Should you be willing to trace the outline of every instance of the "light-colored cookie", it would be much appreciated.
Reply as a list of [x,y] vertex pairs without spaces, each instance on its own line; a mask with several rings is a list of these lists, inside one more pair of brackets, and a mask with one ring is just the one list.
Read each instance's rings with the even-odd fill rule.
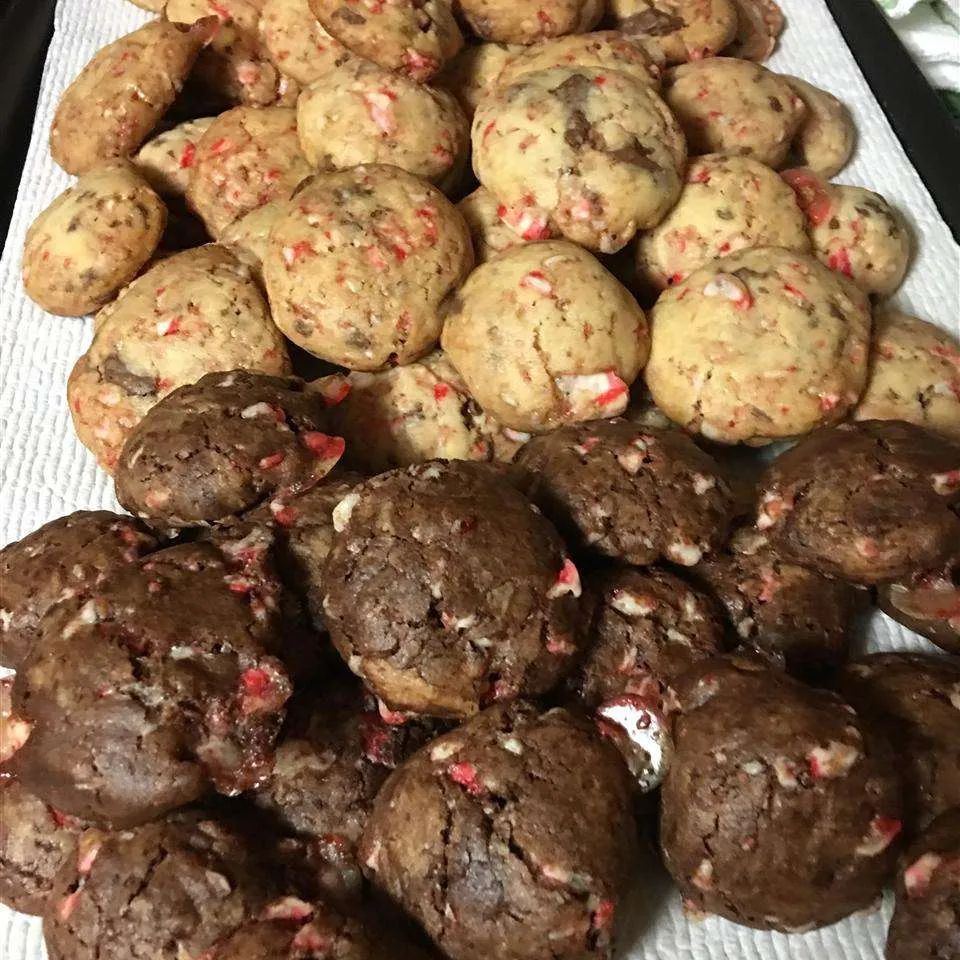
[[376,373],[353,372],[345,376],[336,374],[312,384],[333,405],[328,411],[330,430],[345,439],[348,451],[343,461],[353,469],[372,474],[435,459],[509,461],[528,436],[504,428],[484,412],[470,395],[464,382],[442,351],[435,351],[417,362]]
[[101,311],[93,343],[73,368],[66,390],[74,425],[81,442],[91,450],[104,470],[112,473],[126,437],[152,406],[177,387],[193,383],[207,373],[238,368],[273,374],[289,373],[290,364],[283,338],[272,322],[266,303],[246,270],[229,252],[215,244],[182,252],[159,262],[124,291],[119,298]]
[[500,218],[499,211],[506,210],[487,189],[481,186],[460,201],[457,205],[469,228],[477,263],[483,263],[507,249],[525,242],[523,238]]
[[153,254],[164,231],[167,216],[164,204],[128,161],[118,160],[91,169],[55,200],[33,223],[27,232],[23,258],[23,283],[28,296],[47,311],[65,316],[79,316],[93,312],[113,298],[122,287],[133,279]]
[[714,58],[680,65],[669,70],[664,77],[664,97],[676,115],[686,135],[691,154],[724,152],[748,155],[774,168],[779,167],[786,159],[791,143],[806,114],[803,102],[784,79],[759,64],[725,57]]
[[749,157],[719,154],[695,158],[688,167],[685,186],[678,202],[660,224],[641,236],[637,250],[638,273],[645,283],[657,289],[680,282],[694,270],[711,260],[752,247],[778,246],[801,251],[811,250],[805,219],[792,191],[776,173],[762,163]]
[[523,236],[537,238],[551,225],[574,242],[608,254],[622,248],[638,230],[648,229],[660,221],[678,197],[686,155],[684,137],[668,108],[649,85],[620,72],[582,68],[548,70],[523,76],[516,83],[500,87],[481,103],[473,121],[473,164],[479,180],[507,208],[503,218]]
[[775,0],[732,0],[737,16],[737,33],[732,43],[724,51],[727,56],[746,60],[765,61],[774,51],[785,24],[785,18],[781,9]]
[[933,324],[890,308],[875,316],[870,353],[870,372],[866,388],[853,412],[854,420],[904,420],[927,428],[955,441],[960,441],[960,346],[957,339]]
[[626,410],[630,387],[646,360],[649,346],[646,317],[631,295],[590,253],[567,241],[546,241],[513,247],[477,268],[450,303],[441,345],[483,410],[516,431],[545,432],[564,424],[617,415]]
[[232,221],[273,200],[289,198],[297,186],[313,172],[300,147],[297,131],[296,110],[285,107],[256,107],[241,106],[220,115],[203,135],[198,145],[186,196],[188,204],[201,218],[212,236],[218,237]]
[[265,0],[261,13],[259,28],[261,37],[274,62],[283,73],[305,86],[315,82],[351,57],[350,51],[324,29],[314,15],[307,0]]
[[441,304],[466,276],[474,263],[469,233],[458,211],[435,187],[395,167],[370,165],[318,176],[297,193],[286,214],[273,226],[263,264],[263,273],[275,322],[291,340],[314,355],[352,369],[375,371],[391,364],[407,364],[427,354],[437,342],[442,324]]
[[289,200],[282,199],[269,202],[240,217],[223,230],[219,242],[228,249],[243,263],[248,266],[255,278],[262,283],[262,262],[266,252],[271,230],[278,219],[288,211]]
[[455,97],[468,118],[472,118],[481,99],[495,86],[503,69],[514,55],[526,48],[517,44],[480,43],[465,46],[433,79],[433,84],[447,91]]
[[99,163],[130,155],[138,149],[173,102],[215,25],[211,17],[190,28],[185,28],[160,20],[153,21],[101,49],[63,93],[54,116],[49,139],[50,150],[54,160],[68,173],[80,175]]
[[485,40],[505,43],[530,44],[546,38],[586,32],[598,23],[605,6],[604,0],[552,0],[548,3],[538,0],[458,0],[459,12],[475,34]]
[[737,13],[732,0],[610,0],[609,9],[617,28],[629,36],[642,37],[657,45],[669,63],[675,64],[715,56],[734,39],[737,29]]
[[807,113],[794,139],[793,148],[798,164],[825,178],[832,178],[845,166],[853,151],[856,139],[856,129],[851,116],[845,105],[832,94],[799,78],[784,75],[783,79],[787,81],[806,106]]
[[453,187],[460,179],[469,146],[469,125],[455,99],[445,91],[431,89],[361,58],[354,58],[327,74],[323,80],[304,91],[298,102],[298,129],[302,148],[309,162],[319,169],[345,169],[359,164],[374,163],[390,164],[427,179],[444,189]]
[[866,380],[871,316],[868,300],[852,283],[830,271],[811,256],[778,248],[757,248],[713,261],[662,293],[653,310],[651,354],[644,376],[654,401],[672,421],[713,441],[757,445],[804,434],[817,427],[838,420],[857,402]]
[[461,49],[463,39],[448,0],[309,0],[312,11],[325,29],[351,51],[388,69],[399,71],[414,80],[424,82],[429,79]]
[[132,160],[140,172],[160,195],[166,197],[182,197],[186,192],[196,155],[197,146],[203,134],[214,121],[213,117],[186,121],[157,135],[145,143]]

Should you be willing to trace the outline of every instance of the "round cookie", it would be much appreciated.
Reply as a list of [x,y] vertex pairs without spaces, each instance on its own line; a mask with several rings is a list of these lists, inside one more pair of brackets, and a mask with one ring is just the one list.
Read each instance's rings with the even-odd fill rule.
[[785,79],[758,64],[726,57],[714,57],[704,60],[683,64],[668,71],[664,77],[664,98],[675,114],[686,136],[691,154],[726,153],[748,155],[773,168],[781,166],[786,159],[792,142],[806,115],[806,107]]
[[501,86],[511,84],[527,74],[557,68],[577,68],[586,67],[606,71],[618,71],[658,90],[663,62],[658,49],[648,42],[613,30],[608,30],[544,40],[519,50],[504,65],[496,82]]
[[14,779],[0,770],[0,902],[13,910],[32,915],[41,914],[51,893],[55,876],[64,862],[73,854],[82,823],[57,811],[30,794]]
[[204,133],[217,118],[211,117],[187,120],[155,136],[144,144],[132,160],[138,171],[162,197],[177,198],[186,195],[192,168],[196,160],[197,145]]
[[707,558],[694,569],[693,575],[707,587],[724,607],[731,623],[742,643],[770,656],[776,662],[783,661],[788,671],[796,676],[817,678],[846,659],[851,621],[866,601],[857,590],[841,581],[825,577],[812,570],[781,560],[762,532],[746,527],[735,532],[725,549]]
[[769,168],[750,156],[722,155],[705,155],[692,160],[687,170],[686,181],[677,204],[657,226],[641,235],[637,248],[637,269],[644,282],[657,290],[682,281],[694,270],[710,261],[748,248],[772,246],[807,252],[811,249],[805,218],[788,186]]
[[300,149],[297,131],[296,110],[285,107],[260,107],[240,106],[217,117],[199,141],[186,196],[188,205],[200,216],[211,235],[217,237],[235,220],[273,200],[290,198],[297,186],[314,172]]
[[354,58],[329,72],[322,81],[304,91],[298,102],[298,130],[302,148],[309,162],[319,170],[346,169],[361,164],[390,164],[437,184],[444,190],[452,189],[460,180],[469,150],[469,125],[454,97],[444,90],[435,90],[360,58]]
[[199,811],[176,814],[165,820],[142,826],[135,830],[108,834],[93,829],[82,836],[76,858],[67,863],[56,878],[54,895],[44,915],[44,933],[51,960],[128,960],[135,956],[169,960],[213,955],[206,951],[245,922],[259,916],[274,896],[270,873],[256,852],[259,844],[236,829]]
[[506,209],[501,216],[525,239],[542,239],[551,225],[572,241],[608,254],[621,249],[638,230],[650,228],[660,221],[679,196],[686,151],[683,136],[672,114],[650,85],[621,72],[585,67],[552,69],[524,75],[514,83],[498,87],[479,106],[473,120],[473,165],[478,178]]
[[396,167],[371,165],[316,177],[300,191],[286,213],[273,227],[262,267],[275,323],[293,342],[315,356],[353,369],[374,371],[392,364],[410,363],[429,352],[439,338],[442,322],[441,304],[469,273],[473,262],[469,234],[461,216],[437,189]]
[[616,914],[634,863],[637,845],[627,772],[617,752],[582,721],[559,709],[540,714],[530,705],[496,706],[423,748],[393,774],[379,794],[365,832],[360,855],[373,882],[415,917],[450,960],[483,960],[490,957],[537,960],[548,954],[556,960],[610,956]]
[[449,304],[441,342],[446,353],[485,412],[513,430],[537,432],[580,421],[621,414],[629,400],[629,388],[647,359],[648,339],[646,318],[629,292],[586,251],[564,240],[524,244],[503,252],[475,270]]
[[837,174],[845,166],[853,151],[856,139],[856,129],[852,118],[844,103],[830,93],[802,79],[784,74],[783,79],[789,84],[806,107],[806,116],[796,134],[792,149],[798,161],[797,165],[809,169],[819,176],[829,179]]
[[830,693],[808,687],[751,659],[729,658],[699,663],[678,682],[679,713],[674,722],[676,751],[661,794],[660,844],[667,867],[691,909],[717,914],[743,926],[794,933],[831,924],[874,903],[894,865],[901,824],[900,784],[893,758],[842,700]]
[[283,73],[305,86],[320,80],[351,57],[350,51],[326,31],[313,14],[308,0],[265,0],[262,6],[259,24],[260,35],[273,61]]
[[106,471],[112,472],[128,433],[157,401],[179,386],[192,383],[211,370],[242,368],[269,374],[286,374],[291,367],[283,338],[272,321],[265,301],[244,267],[224,248],[212,245],[187,250],[160,261],[134,282],[97,316],[94,342],[73,368],[67,387],[67,396],[76,433]]
[[325,29],[351,51],[387,69],[397,71],[418,82],[426,82],[461,49],[463,39],[450,5],[444,0],[394,0],[386,4],[379,0],[309,0],[312,11]]
[[470,231],[476,262],[481,264],[507,249],[525,242],[523,238],[510,226],[500,218],[499,211],[503,209],[491,192],[481,186],[457,203],[458,209],[464,218]]
[[361,472],[373,474],[434,459],[457,460],[511,460],[522,439],[513,431],[505,432],[493,418],[487,416],[469,394],[459,375],[440,350],[419,361],[374,374],[354,372],[345,377],[334,375],[316,384],[322,390],[347,391],[345,398],[329,411],[329,422],[332,430],[344,437],[347,449],[344,461]]
[[52,157],[66,172],[79,176],[100,163],[128,156],[139,148],[176,98],[201,49],[210,37],[214,21],[209,17],[189,28],[157,19],[99,50],[62,95],[51,126],[49,144]]
[[566,426],[531,440],[520,450],[515,463],[523,472],[523,490],[556,525],[570,545],[616,558],[643,567],[663,558],[682,566],[693,566],[725,540],[733,505],[732,493],[716,461],[681,431],[646,429],[623,418]]
[[15,670],[28,657],[39,636],[44,615],[59,602],[79,597],[85,599],[120,565],[132,563],[156,548],[158,542],[133,518],[104,511],[80,511],[52,521],[0,550],[0,665]]
[[715,56],[734,39],[737,30],[738,18],[733,0],[609,0],[609,14],[618,30],[630,37],[642,38],[659,49],[668,63],[675,64]]
[[433,79],[433,83],[455,97],[468,120],[472,118],[482,98],[495,86],[504,67],[524,47],[515,44],[479,43],[466,45]]
[[166,209],[156,194],[127,161],[115,161],[89,169],[76,183],[61,194],[34,221],[27,232],[23,254],[22,277],[25,291],[31,299],[46,311],[63,316],[81,316],[95,311],[117,295],[118,291],[135,277],[154,253],[165,228],[167,217]]
[[743,251],[706,264],[661,294],[651,314],[651,349],[645,377],[654,401],[672,421],[715,442],[758,444],[805,434],[819,425],[839,420],[856,403],[866,380],[871,315],[866,295],[808,255],[779,248],[766,247]]
[[899,580],[917,571],[933,570],[944,563],[960,543],[960,517],[949,508],[960,500],[960,446],[953,446],[918,426],[898,421],[863,421],[819,429],[771,462],[759,484],[757,528],[768,532],[771,545],[784,557],[828,575],[867,585]]
[[230,795],[253,786],[269,772],[272,748],[290,689],[282,664],[266,650],[277,643],[273,610],[276,585],[242,558],[232,559],[208,543],[170,547],[136,563],[118,567],[84,599],[61,603],[45,616],[41,638],[14,678],[13,705],[33,725],[28,740],[13,757],[12,768],[27,790],[67,813],[120,827],[144,822],[204,795],[212,787]]
[[116,495],[121,505],[157,528],[178,528],[230,522],[242,513],[284,492],[310,489],[330,471],[344,452],[343,439],[325,433],[324,404],[318,395],[304,392],[302,381],[235,370],[205,375],[197,383],[179,388],[153,406],[126,439],[116,470]]
[[839,680],[839,690],[864,718],[869,718],[891,743],[904,769],[905,797],[909,822],[913,828],[919,828],[944,811],[960,806],[960,660],[943,656],[903,653],[883,653],[868,656],[847,666]]
[[889,960],[922,960],[926,958],[947,958],[960,955],[960,810],[954,810],[939,817],[914,843],[903,856],[896,886],[896,905],[888,932],[885,957]]
[[460,0],[457,6],[459,13],[473,32],[483,40],[526,45],[548,38],[587,32],[599,21],[604,9],[603,0],[554,0],[546,6],[539,0]]
[[736,37],[725,49],[727,56],[745,60],[764,61],[775,51],[779,36],[782,32],[785,24],[785,18],[781,9],[775,0],[732,0],[737,15],[737,30]]
[[880,585],[877,591],[878,606],[889,616],[948,652],[960,655],[960,556],[950,559],[942,570],[918,574],[904,581]]
[[960,442],[960,345],[955,337],[933,324],[893,309],[875,313],[870,354],[870,372],[866,387],[853,413],[853,419],[896,419],[918,424],[955,442]]
[[219,238],[219,243],[230,251],[241,262],[247,266],[260,285],[264,286],[262,272],[262,263],[268,248],[270,233],[277,221],[288,213],[289,207],[289,200],[273,200],[236,219],[223,230]]
[[554,529],[497,469],[483,464],[440,461],[387,473],[362,484],[333,511],[338,535],[324,575],[326,593],[324,608],[332,641],[348,665],[392,709],[445,717],[467,717],[491,701],[545,693],[570,669],[579,644],[576,601],[581,591],[579,577]]

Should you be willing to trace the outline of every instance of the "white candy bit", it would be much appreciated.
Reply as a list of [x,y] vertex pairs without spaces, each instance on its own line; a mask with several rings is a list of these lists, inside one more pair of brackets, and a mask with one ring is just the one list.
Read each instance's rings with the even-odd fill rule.
[[526,443],[532,438],[532,434],[512,429],[508,427],[504,427],[502,433],[511,441],[519,443]]
[[542,867],[541,872],[545,878],[564,885],[568,884],[571,878],[571,874],[569,870],[552,864],[547,864]]
[[553,296],[554,290],[553,286],[543,273],[537,269],[529,272],[521,278],[519,286],[530,289],[549,297]]
[[243,409],[240,414],[241,418],[247,420],[259,417],[264,417],[275,418],[275,413],[272,407],[266,402],[258,402]]
[[712,889],[713,885],[713,863],[708,859],[702,859],[691,879],[693,885],[702,891],[708,891]]
[[835,779],[846,775],[860,757],[860,753],[856,748],[838,741],[830,741],[826,747],[816,747],[809,752],[806,759],[811,775],[816,779]]
[[618,451],[616,457],[619,464],[625,471],[631,475],[636,475],[642,467],[644,462],[645,454],[642,450],[638,449],[634,446]]
[[747,287],[741,280],[732,274],[718,273],[706,283],[702,291],[704,296],[722,298],[729,301],[739,308],[745,309],[752,305],[753,300]]
[[425,479],[439,479],[441,475],[441,470],[438,464],[432,464],[422,471],[420,475]]
[[291,896],[286,896],[267,905],[261,913],[261,919],[268,921],[281,920],[305,920],[313,915],[314,911],[312,906],[299,898]]
[[624,589],[618,589],[611,595],[610,606],[619,612],[629,617],[648,616],[655,610],[658,604],[653,598],[643,595],[638,595]]
[[762,762],[758,760],[752,760],[741,765],[741,769],[749,776],[758,776],[763,774],[766,768]]
[[524,747],[521,741],[515,737],[509,737],[502,741],[503,749],[515,755],[522,755],[524,751]]
[[756,525],[759,530],[769,529],[777,522],[781,515],[792,509],[793,504],[775,492],[768,492],[763,495]]
[[948,495],[953,493],[960,489],[960,468],[943,473],[933,474],[931,478],[934,490],[939,495]]
[[898,819],[877,815],[871,821],[868,834],[855,849],[856,856],[871,857],[876,856],[885,851],[902,830],[902,822]]
[[566,399],[571,412],[580,419],[590,419],[600,411],[605,416],[614,416],[625,411],[629,397],[629,387],[613,370],[598,373],[562,375],[555,377],[555,384]]
[[371,845],[370,850],[365,859],[365,865],[371,870],[375,872],[379,869],[379,859],[382,847],[381,841],[375,840]]
[[772,765],[779,784],[786,789],[795,789],[800,785],[797,776],[798,769],[796,764],[788,758],[782,756],[775,758]]
[[177,661],[189,659],[193,657],[195,652],[193,647],[189,645],[175,645],[170,648],[169,653],[170,659]]
[[370,117],[381,132],[388,136],[396,132],[397,128],[397,123],[392,104],[392,97],[383,92],[375,91],[366,93],[362,95]]
[[925,896],[928,891],[932,877],[943,861],[942,856],[929,852],[922,855],[904,870],[903,879],[906,892],[909,898],[917,898]]
[[693,566],[699,562],[702,557],[703,553],[702,549],[697,545],[686,541],[675,541],[666,546],[664,553],[667,557],[677,563],[684,566]]
[[579,573],[573,562],[568,557],[564,562],[555,582],[547,592],[547,597],[551,599],[558,598],[567,594],[571,594],[575,597],[581,597],[582,589]]
[[462,746],[461,742],[455,741],[442,742],[435,745],[431,750],[430,755],[431,761],[436,762],[444,762],[458,753]]
[[171,498],[171,492],[169,489],[161,488],[148,490],[144,496],[144,503],[151,509],[162,509]]
[[714,477],[705,475],[698,473],[693,474],[693,484],[695,493],[699,496],[704,494],[716,486],[716,480]]
[[359,494],[354,492],[346,495],[334,508],[332,512],[332,520],[335,532],[342,532],[348,525],[353,511],[360,498]]

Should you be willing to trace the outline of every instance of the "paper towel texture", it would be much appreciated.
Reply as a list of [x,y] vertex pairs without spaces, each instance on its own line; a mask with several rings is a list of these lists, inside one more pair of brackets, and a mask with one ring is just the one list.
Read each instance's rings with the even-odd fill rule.
[[[60,0],[37,109],[36,122],[8,238],[0,260],[0,543],[8,543],[56,516],[81,508],[116,508],[111,484],[73,434],[65,399],[66,376],[91,337],[91,321],[56,318],[45,314],[25,297],[20,287],[19,264],[24,235],[31,221],[70,181],[49,157],[46,138],[59,94],[99,47],[140,25],[148,16],[124,0]],[[917,239],[918,251],[896,304],[957,333],[960,319],[960,252],[865,82],[822,0],[780,0],[789,21],[781,45],[770,66],[805,78],[836,93],[852,108],[860,135],[856,157],[837,180],[878,190],[905,213]],[[639,870],[630,936],[621,955],[632,960],[881,960],[890,905],[815,933],[789,936],[756,932],[716,919],[693,923],[682,916],[677,895],[654,860]],[[38,922],[0,908],[0,956],[6,960],[38,960],[44,955]],[[863,627],[864,648],[924,647],[926,643],[878,613]]]

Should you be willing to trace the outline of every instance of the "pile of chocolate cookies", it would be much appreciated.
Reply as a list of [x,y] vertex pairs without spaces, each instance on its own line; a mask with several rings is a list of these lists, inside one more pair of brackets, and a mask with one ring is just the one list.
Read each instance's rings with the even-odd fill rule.
[[[896,883],[888,960],[960,957],[960,407],[960,346],[943,331],[886,304],[907,270],[912,240],[898,212],[872,191],[829,183],[854,150],[852,118],[830,93],[762,66],[784,24],[772,0],[459,0],[136,0],[161,16],[99,52],[62,96],[50,140],[54,160],[79,179],[31,227],[24,256],[24,289],[44,309],[69,317],[95,312],[93,341],[66,384],[76,435],[113,479],[122,512],[75,512],[0,550],[0,901],[41,916],[51,960],[414,960],[565,960],[614,956],[631,885],[656,882],[643,846],[657,847],[691,915],[714,914],[753,928],[799,933],[865,910]],[[858,628],[872,605],[932,642],[926,651],[857,655]]]

